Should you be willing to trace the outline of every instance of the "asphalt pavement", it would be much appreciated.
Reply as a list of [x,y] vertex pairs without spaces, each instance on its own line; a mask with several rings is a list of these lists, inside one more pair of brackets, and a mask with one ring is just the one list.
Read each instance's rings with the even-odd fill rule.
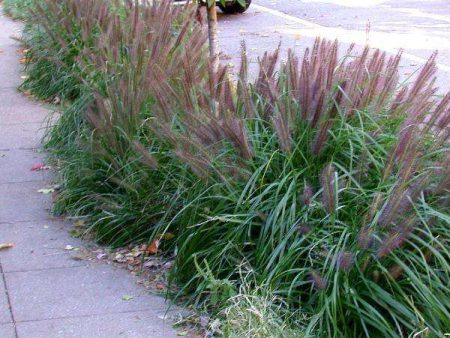
[[374,48],[379,48],[393,55],[400,49],[404,49],[401,67],[402,79],[407,80],[414,76],[420,67],[435,50],[439,51],[437,60],[438,72],[437,83],[442,94],[450,90],[450,21],[450,0],[444,0],[254,0],[247,13],[235,15],[219,15],[219,23],[221,50],[224,54],[224,59],[238,67],[242,40],[246,42],[249,57],[255,70],[257,58],[267,50],[274,50],[281,41],[282,56],[286,54],[287,49],[292,48],[301,55],[307,47],[311,46],[316,36],[340,41],[344,50],[352,42],[362,47],[367,44]]

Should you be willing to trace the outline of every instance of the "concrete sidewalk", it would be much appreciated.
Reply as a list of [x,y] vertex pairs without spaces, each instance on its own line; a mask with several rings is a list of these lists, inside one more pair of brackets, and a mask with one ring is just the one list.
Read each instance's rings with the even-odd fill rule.
[[[177,333],[163,318],[168,306],[163,298],[150,294],[138,286],[127,271],[104,265],[70,259],[70,251],[64,249],[68,245],[79,247],[84,244],[68,235],[68,225],[61,220],[50,216],[51,196],[38,193],[39,189],[48,187],[51,183],[50,173],[30,171],[31,167],[43,161],[43,155],[37,152],[43,132],[43,122],[48,112],[45,106],[29,99],[17,92],[16,87],[20,82],[19,43],[10,37],[20,34],[21,25],[0,14],[0,243],[14,242],[15,247],[0,251],[0,338],[47,338],[60,337],[64,338],[165,337],[176,337]],[[124,300],[123,295],[132,295],[132,299]]]

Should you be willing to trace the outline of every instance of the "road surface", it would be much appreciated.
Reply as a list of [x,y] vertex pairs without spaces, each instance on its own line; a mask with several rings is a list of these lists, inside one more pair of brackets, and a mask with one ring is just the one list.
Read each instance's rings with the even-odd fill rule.
[[224,59],[238,67],[241,41],[245,40],[249,57],[255,70],[257,57],[262,55],[264,51],[275,49],[281,41],[282,55],[291,47],[301,55],[306,47],[311,46],[316,36],[332,39],[337,38],[345,47],[354,42],[361,47],[368,44],[372,47],[382,49],[390,53],[395,53],[400,49],[404,50],[401,72],[402,78],[406,80],[415,74],[417,70],[435,50],[439,50],[438,61],[438,84],[441,93],[450,91],[450,0],[254,0],[246,14],[234,15],[219,15],[219,23],[221,50],[225,54]]

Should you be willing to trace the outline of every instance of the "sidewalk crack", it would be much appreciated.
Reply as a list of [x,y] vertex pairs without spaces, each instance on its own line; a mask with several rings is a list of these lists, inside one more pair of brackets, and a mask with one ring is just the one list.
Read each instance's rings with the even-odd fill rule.
[[5,276],[1,262],[0,263],[0,273],[2,277],[2,282],[4,286],[6,296],[9,310],[13,326],[14,332],[14,338],[18,338],[18,334],[17,330],[16,323],[12,309],[12,306],[10,298]]

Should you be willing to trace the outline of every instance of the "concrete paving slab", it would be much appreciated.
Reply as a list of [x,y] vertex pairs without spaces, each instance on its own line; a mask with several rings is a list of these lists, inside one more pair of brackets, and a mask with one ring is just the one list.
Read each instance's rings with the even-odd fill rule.
[[45,104],[32,100],[21,93],[17,91],[16,87],[12,87],[14,88],[0,89],[0,124],[5,125],[12,124],[33,123],[37,122],[41,123],[45,120],[49,113],[48,106]]
[[14,325],[10,323],[8,324],[0,324],[0,337],[3,338],[17,338],[16,333],[15,335]]
[[[22,35],[22,30],[23,24],[19,21],[17,21],[7,20],[11,22],[6,23],[6,19],[4,23],[3,21],[1,26],[2,30],[2,35],[0,35],[0,47],[3,48],[13,45],[17,45],[18,43],[17,39],[19,39]],[[0,18],[2,15],[0,11],[0,13]]]
[[[173,329],[151,311],[145,311],[141,312],[134,312],[72,318],[26,322],[21,322],[17,323],[17,328],[19,337],[48,338],[55,338],[59,337],[70,338],[110,338],[114,337],[129,338],[148,338],[152,337],[171,338],[179,337],[174,329]],[[101,323],[107,323],[107,325],[98,326],[99,321]]]
[[[3,278],[1,278],[0,283],[0,324],[11,323],[12,323],[12,318],[11,318],[9,306],[6,291],[3,280]],[[1,334],[1,328],[0,331],[0,337],[4,337]],[[2,238],[1,236],[0,234],[0,238]]]
[[11,224],[6,223],[0,224],[0,237],[2,241],[15,243],[15,246],[11,249],[0,252],[0,257],[4,273],[5,272],[28,271],[80,266],[86,265],[88,263],[73,259],[76,255],[77,251],[65,250],[68,245],[78,249],[81,245],[81,241],[68,235],[69,226],[61,222],[20,222]]
[[[3,35],[3,33],[0,37],[0,48],[4,48],[9,46],[15,43],[15,42],[10,39],[10,35]],[[0,16],[1,18],[1,14]]]
[[23,68],[19,62],[18,62],[21,56],[17,50],[20,46],[16,44],[12,44],[8,46],[0,46],[1,51],[0,56],[0,73],[4,76],[2,81],[0,83],[0,87],[9,87],[21,80],[20,77]]
[[[5,273],[6,282],[13,311],[16,322],[33,320],[54,319],[64,317],[73,317],[145,310],[152,311],[156,314],[164,313],[167,305],[161,297],[150,295],[144,290],[137,287],[132,277],[127,271],[107,266],[94,264],[80,267],[22,272]],[[123,300],[124,294],[134,297],[129,300]]]
[[1,33],[0,38],[0,47],[2,42],[7,44],[12,42],[14,41],[9,37],[13,34],[19,36],[21,35],[21,30],[23,26],[23,25],[20,21],[10,20],[12,19],[6,17],[4,13],[2,8],[0,8],[0,17],[6,18],[1,22],[2,35]]
[[45,157],[42,153],[38,153],[36,150],[30,149],[18,149],[14,150],[0,151],[0,183],[6,183],[21,182],[34,181],[51,180],[52,174],[50,170],[44,170],[34,171],[30,170],[36,165],[45,164]]
[[[14,76],[12,81],[5,82],[0,80],[0,92],[11,89],[15,89],[19,86],[21,85],[22,81],[19,77]],[[0,101],[0,104],[2,104],[5,102]]]
[[51,185],[43,181],[39,181],[37,182],[8,183],[0,184],[0,223],[10,223],[24,221],[31,221],[36,222],[42,220],[46,220],[51,218],[49,212],[51,208],[51,194],[45,195],[38,193],[38,189],[47,188]]
[[2,128],[2,132],[0,134],[0,150],[9,149],[31,148],[35,148],[39,147],[41,141],[44,135],[44,129],[41,123],[26,123],[22,124],[14,124],[8,125],[4,128]]

